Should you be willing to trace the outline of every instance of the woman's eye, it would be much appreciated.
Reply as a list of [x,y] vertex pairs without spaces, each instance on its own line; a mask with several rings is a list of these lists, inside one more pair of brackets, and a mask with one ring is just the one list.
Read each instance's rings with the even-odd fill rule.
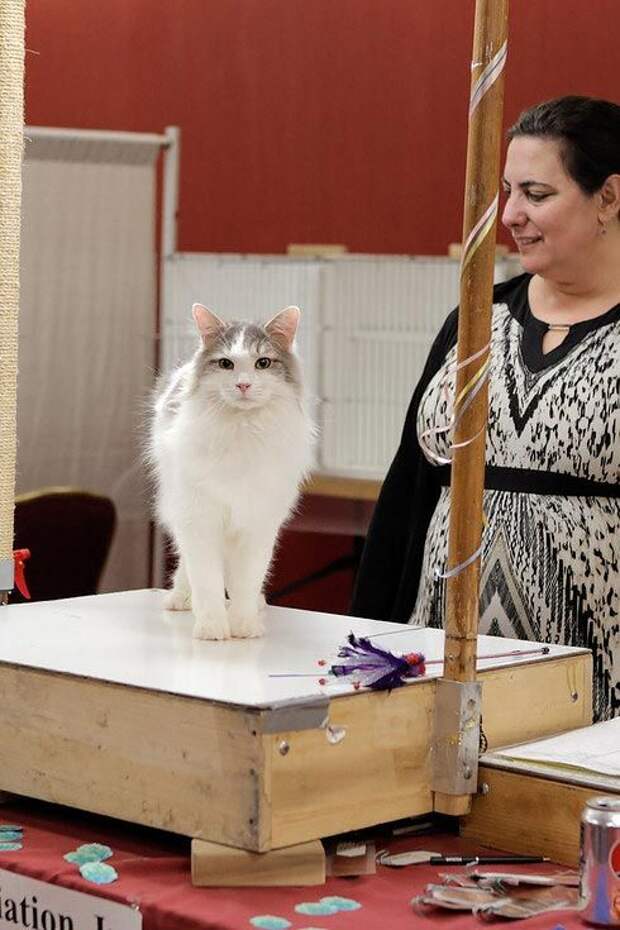
[[268,369],[271,365],[271,359],[266,357],[262,357],[256,361],[255,366],[258,369]]
[[221,369],[225,369],[229,370],[234,368],[234,363],[230,359],[226,358],[222,358],[218,360],[218,364]]
[[528,197],[531,201],[535,203],[539,203],[545,200],[549,195],[545,193],[543,194],[537,194],[532,192],[528,192]]

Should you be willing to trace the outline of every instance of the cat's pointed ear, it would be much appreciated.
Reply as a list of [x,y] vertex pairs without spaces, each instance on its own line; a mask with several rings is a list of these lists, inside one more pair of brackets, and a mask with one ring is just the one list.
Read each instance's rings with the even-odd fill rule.
[[199,303],[194,303],[192,307],[192,312],[198,331],[205,344],[211,341],[226,327],[226,323],[218,317],[215,313]]
[[271,320],[265,324],[264,329],[272,340],[287,351],[291,350],[298,326],[301,313],[300,309],[295,306],[289,306],[278,313]]

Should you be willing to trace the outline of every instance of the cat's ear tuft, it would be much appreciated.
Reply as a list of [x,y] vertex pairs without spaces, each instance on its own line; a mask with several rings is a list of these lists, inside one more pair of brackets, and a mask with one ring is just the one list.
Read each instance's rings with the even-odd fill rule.
[[218,317],[215,313],[199,303],[194,303],[192,307],[192,313],[199,333],[205,344],[211,341],[226,327],[226,323]]
[[264,329],[273,341],[287,351],[291,350],[298,326],[300,318],[301,312],[299,308],[295,306],[289,306],[278,313],[271,320],[265,324]]

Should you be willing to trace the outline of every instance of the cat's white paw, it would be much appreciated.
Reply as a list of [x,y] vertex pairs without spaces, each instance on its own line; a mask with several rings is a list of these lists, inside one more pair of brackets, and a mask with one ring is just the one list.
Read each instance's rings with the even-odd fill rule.
[[256,638],[261,636],[265,633],[265,628],[263,620],[258,611],[239,609],[233,604],[229,607],[228,617],[230,625],[231,635],[236,638]]
[[220,611],[194,611],[195,621],[193,632],[194,639],[209,640],[222,640],[231,638],[231,629],[225,610]]
[[[266,598],[262,592],[258,595],[257,602],[257,610],[259,614],[266,609],[267,605]],[[231,602],[227,597],[226,604],[226,608],[228,609]]]
[[191,595],[189,591],[174,588],[165,592],[164,600],[164,609],[174,611],[187,611],[191,610]]

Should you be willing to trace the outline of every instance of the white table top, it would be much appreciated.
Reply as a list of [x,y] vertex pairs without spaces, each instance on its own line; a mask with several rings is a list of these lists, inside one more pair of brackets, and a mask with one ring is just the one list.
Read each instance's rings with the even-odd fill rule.
[[[399,653],[422,652],[427,660],[443,658],[443,631],[287,608],[267,607],[265,636],[259,640],[199,641],[192,638],[193,615],[189,612],[169,612],[162,609],[163,591],[155,589],[123,592],[62,600],[0,607],[0,664],[18,665],[245,707],[272,708],[310,702],[320,697],[355,693],[349,679],[336,679],[323,686],[319,682],[351,630],[358,635],[377,636],[377,644]],[[486,654],[533,648],[536,644],[480,635],[478,644],[479,670],[548,659],[586,651],[553,645],[548,655],[483,660]],[[428,667],[428,677],[439,677],[443,671],[441,663]],[[293,672],[303,677],[269,677]],[[317,663],[322,658],[329,664],[321,669]]]

